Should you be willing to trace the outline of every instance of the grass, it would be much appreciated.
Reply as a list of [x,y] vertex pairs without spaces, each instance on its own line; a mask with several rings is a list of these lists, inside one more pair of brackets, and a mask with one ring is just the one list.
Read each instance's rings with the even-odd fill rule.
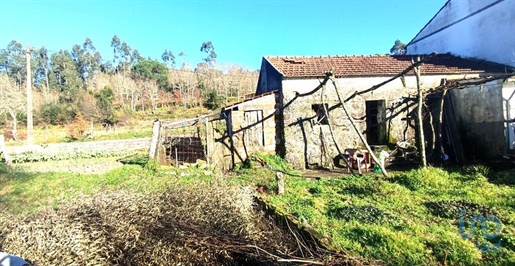
[[[512,265],[515,261],[515,190],[512,185],[494,184],[484,174],[484,169],[461,171],[447,171],[442,169],[429,167],[398,174],[389,179],[385,179],[378,175],[352,176],[314,181],[309,181],[300,177],[287,177],[286,195],[269,194],[269,201],[278,208],[297,217],[303,217],[318,231],[331,239],[333,245],[339,249],[362,255],[368,258],[383,260],[391,265],[437,265],[441,264],[454,265]],[[468,211],[466,221],[475,214],[480,215],[483,209],[495,214],[502,224],[501,235],[490,241],[481,235],[481,225],[476,223],[476,235],[471,239],[465,239],[460,235],[459,224],[460,217],[458,209]],[[446,208],[433,210],[429,208],[431,202],[435,202],[448,206],[457,206],[450,215]],[[494,234],[496,225],[489,221],[486,234]],[[497,179],[496,175],[506,175],[502,173],[491,173],[491,179]],[[465,222],[465,231],[470,232],[470,223]],[[495,244],[501,241],[501,249],[496,248]],[[480,251],[477,246],[485,250]]]
[[[159,172],[147,168],[143,165],[137,164],[126,164],[106,172],[98,174],[85,174],[69,172],[27,172],[23,166],[15,166],[11,168],[3,166],[0,170],[0,182],[2,186],[0,190],[0,206],[4,205],[7,210],[14,213],[31,213],[55,206],[65,200],[80,194],[91,194],[104,190],[124,190],[140,192],[147,191],[164,191],[170,184],[178,179],[182,172],[195,171],[186,169],[172,173],[165,167],[160,167]],[[80,160],[80,164],[85,163],[92,165],[98,164],[103,168],[106,158],[99,159]],[[64,162],[58,163],[73,165],[79,161]],[[35,166],[36,171],[40,166]],[[109,160],[116,160],[110,157]]]

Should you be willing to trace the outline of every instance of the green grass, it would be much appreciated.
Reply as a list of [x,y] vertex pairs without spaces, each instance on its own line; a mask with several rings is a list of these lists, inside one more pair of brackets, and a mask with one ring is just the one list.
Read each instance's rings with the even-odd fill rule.
[[0,206],[4,205],[7,210],[16,213],[30,213],[52,207],[54,207],[61,201],[79,194],[91,194],[98,191],[107,190],[116,190],[123,189],[141,192],[142,191],[165,190],[170,183],[178,179],[180,172],[173,174],[163,172],[157,173],[151,170],[145,169],[145,166],[134,164],[127,164],[101,174],[85,174],[65,172],[25,172],[21,167],[7,168],[4,165],[0,171],[0,182],[2,186],[0,190]]
[[[379,259],[391,265],[513,265],[515,261],[515,188],[511,185],[495,184],[482,174],[488,174],[491,179],[505,178],[504,173],[492,173],[483,169],[465,169],[466,171],[449,171],[431,167],[398,174],[388,179],[378,175],[352,176],[314,181],[309,181],[300,177],[288,177],[286,181],[286,194],[281,196],[273,194],[268,195],[269,201],[280,210],[298,217],[303,217],[318,231],[331,239],[336,248],[373,259]],[[481,210],[487,210],[495,214],[502,224],[501,235],[491,242],[481,235],[481,224],[477,224],[476,236],[471,239],[464,239],[460,234],[458,208],[464,208],[471,217]],[[493,244],[501,239],[501,249],[496,252],[481,252],[474,244],[478,243],[493,248]],[[448,206],[457,206],[453,212],[443,209],[431,210],[428,206],[435,202]],[[495,224],[489,223],[487,233],[494,234]],[[470,232],[470,223],[465,224],[466,232]]]

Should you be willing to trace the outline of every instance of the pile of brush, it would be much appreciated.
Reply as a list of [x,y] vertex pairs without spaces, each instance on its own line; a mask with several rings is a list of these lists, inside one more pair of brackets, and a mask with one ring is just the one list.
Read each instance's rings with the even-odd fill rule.
[[[78,196],[61,204],[57,208],[29,215],[11,214],[4,211],[0,218],[0,251],[18,255],[35,265],[228,265],[275,265],[287,262],[321,262],[329,257],[319,257],[315,258],[300,245],[293,235],[283,232],[261,214],[255,211],[252,188],[237,186],[230,186],[222,182],[213,181],[177,185],[164,192],[142,193],[123,191],[102,192],[91,196]],[[332,256],[332,262],[341,261]]]

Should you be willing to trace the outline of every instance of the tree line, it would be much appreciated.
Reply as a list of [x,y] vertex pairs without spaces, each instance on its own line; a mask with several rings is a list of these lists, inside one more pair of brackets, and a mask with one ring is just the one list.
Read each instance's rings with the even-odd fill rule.
[[116,124],[124,114],[137,111],[142,111],[149,114],[156,113],[159,107],[180,107],[186,109],[203,105],[213,111],[230,102],[238,101],[248,94],[255,93],[258,71],[249,70],[236,65],[221,67],[216,65],[217,56],[213,43],[208,41],[202,43],[199,50],[206,55],[193,69],[187,67],[184,53],[180,52],[177,56],[182,59],[182,65],[177,66],[177,58],[171,50],[166,49],[159,60],[146,58],[116,35],[110,40],[113,51],[113,60],[104,60],[89,37],[81,44],[76,44],[69,50],[50,51],[45,48],[26,48],[15,40],[11,41],[5,49],[0,49],[0,121],[4,125],[12,122],[15,128],[17,122],[25,119],[27,71],[27,57],[30,57],[30,70],[35,114],[34,119],[36,123],[61,124],[70,123],[79,111],[87,121]]

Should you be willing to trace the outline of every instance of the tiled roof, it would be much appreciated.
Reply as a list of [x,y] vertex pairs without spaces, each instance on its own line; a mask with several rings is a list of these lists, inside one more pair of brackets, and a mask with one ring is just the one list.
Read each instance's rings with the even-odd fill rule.
[[277,93],[279,91],[275,90],[273,91],[272,91],[264,93],[258,95],[254,95],[251,97],[249,97],[244,100],[234,103],[228,105],[223,107],[222,109],[225,110],[231,109],[243,103],[254,100],[261,97]]
[[[418,55],[365,55],[363,56],[330,56],[308,57],[292,57],[288,56],[280,57],[267,57],[263,58],[273,66],[285,77],[295,77],[299,78],[310,77],[323,77],[327,71],[332,69],[335,77],[376,76],[392,76],[397,74],[409,67],[412,63],[412,59],[416,59]],[[470,59],[466,59],[446,54],[436,54],[421,66],[421,75],[441,74],[498,73],[506,73],[506,66],[489,62]],[[411,72],[407,74],[415,74]]]

